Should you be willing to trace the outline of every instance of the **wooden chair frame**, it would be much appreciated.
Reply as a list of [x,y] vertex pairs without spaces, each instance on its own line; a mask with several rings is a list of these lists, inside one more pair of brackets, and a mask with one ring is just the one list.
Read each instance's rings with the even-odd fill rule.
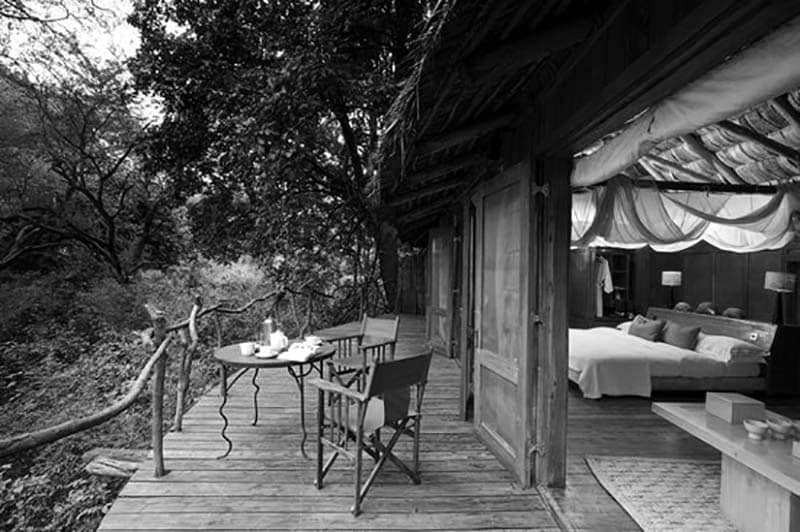
[[[350,374],[345,386],[349,386],[357,381],[359,390],[363,390],[366,383],[365,378],[365,368],[373,361],[382,362],[388,360],[394,360],[398,335],[400,315],[396,316],[393,320],[381,318],[371,318],[365,313],[362,319],[361,328],[358,334],[336,338],[337,354],[336,363],[336,372],[340,375]],[[376,324],[386,326],[389,322],[393,322],[390,326],[390,336],[383,336],[373,333],[371,325]]]
[[[376,477],[387,461],[392,462],[416,484],[421,482],[419,471],[419,445],[422,413],[421,409],[432,352],[426,352],[412,357],[369,364],[366,376],[366,385],[363,392],[346,386],[340,381],[335,369],[335,362],[328,362],[331,380],[316,379],[309,382],[318,389],[317,475],[315,483],[318,489],[322,489],[325,477],[340,454],[347,456],[354,461],[354,503],[350,510],[356,516],[361,513],[361,505]],[[393,453],[393,448],[403,434],[413,438],[412,463],[411,468]],[[380,400],[378,407],[384,407],[381,427],[364,428],[370,401]],[[376,463],[362,484],[363,455],[365,451]],[[380,440],[379,431],[384,426],[395,431],[385,444]],[[332,449],[333,453],[323,464],[323,452],[325,447]]]

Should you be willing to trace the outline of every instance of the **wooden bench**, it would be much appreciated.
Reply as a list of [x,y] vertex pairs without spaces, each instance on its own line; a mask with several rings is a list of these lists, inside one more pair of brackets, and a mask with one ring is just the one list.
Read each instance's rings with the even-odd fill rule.
[[653,403],[652,408],[653,412],[723,453],[720,503],[724,513],[739,530],[744,532],[781,531],[800,531],[800,459],[792,457],[792,442],[766,439],[761,441],[749,439],[742,424],[734,425],[706,412],[703,403]]

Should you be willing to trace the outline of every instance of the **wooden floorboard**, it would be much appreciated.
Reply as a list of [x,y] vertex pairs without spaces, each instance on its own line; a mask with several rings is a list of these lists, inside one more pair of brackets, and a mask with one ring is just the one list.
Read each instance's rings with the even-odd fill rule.
[[[635,531],[640,529],[597,481],[586,464],[585,456],[604,455],[699,459],[718,459],[720,453],[650,412],[651,400],[638,398],[583,399],[575,388],[570,388],[568,430],[567,487],[546,491],[543,496],[536,490],[520,490],[499,463],[475,438],[470,424],[458,420],[459,368],[451,359],[435,358],[425,399],[421,459],[422,485],[414,486],[392,466],[387,466],[364,501],[364,514],[356,519],[350,515],[352,478],[345,459],[336,464],[323,491],[313,487],[314,463],[299,454],[298,395],[294,382],[283,372],[260,372],[260,424],[252,427],[252,387],[247,377],[235,384],[226,411],[231,421],[228,433],[235,443],[232,454],[221,461],[215,458],[226,449],[220,435],[219,390],[212,390],[187,413],[182,433],[170,433],[165,441],[167,476],[156,480],[150,463],[129,481],[101,525],[102,530],[282,530],[506,530],[556,530],[559,521],[569,529],[585,531]],[[402,317],[398,355],[406,355],[420,350],[424,342],[424,322],[418,317]],[[313,455],[313,432],[315,425],[315,395],[307,394],[309,440],[306,449]],[[773,409],[797,419],[800,415],[796,401],[767,402]],[[687,396],[669,396],[661,399],[687,401]],[[400,443],[398,453],[407,452],[409,445]]]
[[[313,485],[315,461],[301,457],[297,386],[284,371],[261,371],[259,375],[259,424],[251,426],[253,389],[248,375],[234,384],[225,411],[231,422],[228,434],[235,444],[231,455],[222,460],[215,459],[226,449],[220,435],[219,390],[213,389],[186,414],[182,433],[169,433],[164,442],[167,476],[155,479],[150,463],[132,477],[101,524],[100,530],[520,530],[559,530],[552,513],[537,490],[520,490],[492,455],[476,439],[469,424],[458,420],[459,370],[454,361],[435,357],[423,407],[424,416],[421,443],[421,485],[414,485],[391,464],[379,476],[363,504],[364,513],[356,519],[348,512],[352,502],[352,473],[347,460],[339,458],[321,491]],[[424,323],[419,317],[402,317],[397,355],[402,356],[420,351],[424,342]],[[306,399],[309,436],[306,449],[313,459],[317,396],[308,390]],[[397,447],[399,456],[410,451],[410,444],[402,442]]]
[[[569,395],[567,485],[565,489],[549,490],[549,498],[556,506],[557,513],[563,516],[569,528],[584,531],[635,531],[640,529],[630,517],[600,485],[586,464],[585,457],[593,455],[628,456],[707,460],[719,460],[719,452],[651,412],[651,401],[703,401],[703,394],[680,395],[676,394],[657,395],[652,399],[627,397],[621,398],[584,399],[576,388],[571,387]],[[796,399],[776,399],[766,398],[769,408],[794,418],[800,416]]]

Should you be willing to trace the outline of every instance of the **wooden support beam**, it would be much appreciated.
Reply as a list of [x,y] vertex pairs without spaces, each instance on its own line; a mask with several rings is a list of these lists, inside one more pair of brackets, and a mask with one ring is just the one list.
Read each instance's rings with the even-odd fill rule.
[[742,184],[746,183],[735,171],[721,160],[716,153],[709,150],[702,142],[702,141],[696,133],[692,133],[679,137],[687,146],[691,151],[705,160],[722,175],[727,182],[733,184],[737,183]]
[[391,207],[395,207],[407,202],[415,200],[442,192],[468,183],[468,176],[461,175],[445,180],[436,182],[422,188],[406,192],[393,197],[385,204]]
[[[669,181],[669,177],[661,174],[660,170],[656,168],[650,163],[646,159],[642,158],[638,162],[647,172],[651,177],[657,181]],[[629,179],[632,178],[628,175]]]
[[468,58],[467,63],[469,70],[476,72],[475,78],[484,77],[488,72],[492,76],[502,76],[507,75],[556,52],[570,47],[577,44],[586,39],[592,29],[593,23],[589,18],[577,20],[536,33],[530,37],[506,43],[486,53]]
[[[657,181],[646,179],[631,179],[632,185],[641,188],[655,188],[666,191],[690,191],[744,194],[762,194],[771,195],[776,193],[779,189],[776,185],[769,185],[736,184],[722,183],[700,183]],[[594,186],[605,186],[605,182]]]
[[[548,0],[546,5],[542,6],[538,1],[528,1],[527,4],[517,7],[512,17],[506,24],[501,36],[501,40],[505,41],[518,26],[522,20],[526,18],[533,9],[536,9],[537,13],[547,13],[551,6],[549,6],[558,0]],[[537,23],[529,25],[531,29],[536,29]]]
[[453,160],[427,168],[422,169],[409,175],[402,185],[409,187],[417,186],[459,170],[476,166],[482,165],[487,163],[487,158],[482,154],[477,155],[471,155]]
[[779,113],[798,134],[800,134],[800,113],[789,103],[787,95],[783,95],[770,101],[770,103],[775,110]]
[[790,159],[799,164],[800,164],[800,152],[790,147],[775,141],[749,128],[740,125],[728,120],[724,120],[714,125],[742,139],[756,143],[776,154]]
[[642,158],[663,167],[682,173],[687,176],[691,177],[699,182],[708,183],[718,182],[713,177],[705,175],[663,158],[649,154],[645,154]]
[[446,199],[438,201],[427,206],[414,210],[408,212],[399,216],[398,221],[405,224],[413,221],[422,219],[442,212],[453,202],[453,198],[446,198]]
[[571,54],[564,64],[559,66],[555,78],[546,90],[538,95],[537,99],[542,102],[553,96],[557,89],[569,75],[588,51],[592,49],[594,45],[598,40],[625,9],[631,0],[620,0],[612,5],[610,9],[600,17],[598,22],[584,41],[581,47],[575,49]]
[[423,141],[418,144],[414,153],[418,156],[426,156],[437,152],[466,142],[497,129],[504,127],[512,123],[515,118],[514,114],[503,114],[491,119],[471,124],[440,136]]
[[[535,374],[535,446],[527,451],[533,459],[534,481],[540,485],[559,488],[565,486],[567,463],[568,356],[568,302],[571,219],[571,195],[569,185],[572,159],[536,160],[530,182],[532,202],[530,212],[529,306],[528,330],[532,332],[529,345],[533,347]],[[549,196],[536,193],[536,184],[549,186]]]

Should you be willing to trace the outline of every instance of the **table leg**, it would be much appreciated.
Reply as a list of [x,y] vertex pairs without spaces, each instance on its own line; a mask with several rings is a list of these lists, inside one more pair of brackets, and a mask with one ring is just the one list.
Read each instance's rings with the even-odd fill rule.
[[252,384],[255,388],[253,397],[254,411],[254,418],[252,422],[253,426],[257,425],[258,419],[258,399],[257,399],[260,388],[256,381],[258,375],[259,369],[255,367],[253,374],[252,380]]
[[[227,402],[228,394],[229,389],[237,382],[240,377],[248,371],[247,367],[236,375],[229,384],[227,367],[224,363],[220,363],[220,375],[221,379],[220,388],[220,392],[222,397],[222,401],[219,408],[219,413],[223,420],[223,426],[220,434],[227,444],[227,450],[223,455],[216,457],[219,459],[225,458],[230,454],[233,445],[231,440],[226,436],[226,431],[230,423],[224,413],[224,408]],[[257,403],[256,405],[256,422],[257,420]]]
[[220,434],[227,444],[227,451],[222,455],[216,458],[221,459],[227,457],[231,451],[232,447],[232,442],[226,435],[226,430],[229,424],[228,420],[224,413],[224,408],[226,404],[228,392],[227,373],[227,368],[224,364],[220,364],[220,389],[222,397],[222,401],[219,408],[219,413],[223,420],[223,426]]
[[309,458],[304,447],[307,440],[307,432],[305,424],[305,408],[304,385],[304,378],[310,374],[315,368],[313,363],[309,363],[310,367],[306,370],[303,369],[304,364],[298,364],[299,368],[296,372],[293,366],[289,366],[286,368],[295,381],[299,389],[300,395],[300,417],[302,436],[300,447],[302,456],[307,459]]
[[723,512],[740,532],[759,532],[767,530],[779,532],[792,532],[800,530],[800,498],[771,480],[723,453],[722,458],[721,493],[720,502]]

